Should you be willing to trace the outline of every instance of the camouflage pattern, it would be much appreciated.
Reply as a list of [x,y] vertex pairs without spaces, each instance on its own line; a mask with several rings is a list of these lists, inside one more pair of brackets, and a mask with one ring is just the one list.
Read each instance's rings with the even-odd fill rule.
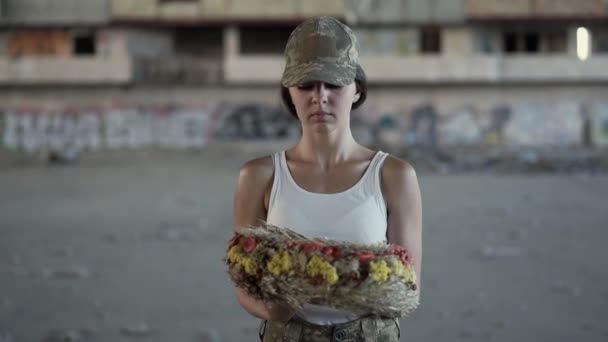
[[399,341],[400,337],[400,327],[397,319],[372,317],[366,317],[351,322],[327,326],[321,326],[308,323],[300,320],[294,319],[287,322],[267,321],[263,321],[260,330],[260,340],[263,342],[328,342],[332,341],[341,342],[392,342]]
[[359,63],[358,44],[356,37],[350,28],[334,18],[326,16],[310,18],[300,24],[291,34],[286,45],[285,52],[286,63],[281,83],[285,88],[312,81],[319,81],[340,86],[348,85],[354,81],[357,67]]

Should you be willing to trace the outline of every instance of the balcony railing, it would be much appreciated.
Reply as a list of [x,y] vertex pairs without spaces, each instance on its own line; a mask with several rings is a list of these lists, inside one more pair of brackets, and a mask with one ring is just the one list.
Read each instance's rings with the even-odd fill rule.
[[[370,82],[375,83],[490,83],[513,82],[608,82],[608,55],[596,55],[585,61],[580,61],[576,57],[564,55],[510,56],[493,56],[474,55],[470,56],[383,56],[362,58],[361,63],[367,74]],[[278,83],[284,66],[283,56],[241,56],[224,60],[224,78],[226,83]]]
[[139,83],[181,84],[201,85],[208,84],[216,84],[221,82],[221,63],[219,59],[213,59],[189,57],[167,57],[163,58],[139,58],[134,60],[134,82]]
[[129,56],[115,56],[111,58],[89,57],[27,57],[13,58],[5,56],[0,56],[0,84],[16,85],[57,84],[123,84],[131,81],[131,63]]

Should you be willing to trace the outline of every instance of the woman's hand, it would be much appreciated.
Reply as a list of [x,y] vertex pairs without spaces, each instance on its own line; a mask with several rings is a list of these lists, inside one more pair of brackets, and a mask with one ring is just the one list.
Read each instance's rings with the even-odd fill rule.
[[238,288],[236,289],[237,295],[237,299],[243,308],[252,315],[264,320],[281,321],[289,321],[294,315],[296,311],[284,304],[267,303],[256,299],[248,295],[245,290]]

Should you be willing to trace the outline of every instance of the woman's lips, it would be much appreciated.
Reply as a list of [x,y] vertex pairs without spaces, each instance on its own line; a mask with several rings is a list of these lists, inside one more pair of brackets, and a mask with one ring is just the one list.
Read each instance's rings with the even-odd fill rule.
[[310,117],[311,120],[317,122],[327,121],[330,118],[331,114],[324,112],[320,111],[322,112],[316,112],[311,114]]

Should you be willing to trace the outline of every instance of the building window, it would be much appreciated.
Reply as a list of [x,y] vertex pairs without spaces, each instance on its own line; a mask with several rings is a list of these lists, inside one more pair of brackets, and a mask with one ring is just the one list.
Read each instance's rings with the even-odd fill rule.
[[74,51],[74,55],[96,55],[96,38],[94,32],[89,32],[87,33],[75,33],[74,38],[73,45]]
[[176,54],[182,56],[211,57],[221,57],[223,52],[222,30],[219,28],[177,28],[174,32],[174,49]]
[[530,53],[534,53],[539,52],[539,40],[540,42],[539,34],[535,32],[529,32],[524,34],[524,43],[525,52]]
[[518,51],[518,46],[517,42],[518,40],[518,36],[514,33],[505,33],[503,36],[503,42],[504,52],[509,53],[513,53]]
[[502,33],[503,52],[509,54],[521,54],[556,53],[565,53],[567,49],[567,32],[564,30],[557,30],[553,31],[544,31],[506,32]]
[[439,27],[432,26],[430,27],[424,27],[420,29],[420,53],[428,53],[435,54],[441,52],[441,38],[440,31]]
[[259,27],[245,26],[240,28],[241,45],[240,50],[242,54],[284,54],[284,49],[290,34],[294,27]]

